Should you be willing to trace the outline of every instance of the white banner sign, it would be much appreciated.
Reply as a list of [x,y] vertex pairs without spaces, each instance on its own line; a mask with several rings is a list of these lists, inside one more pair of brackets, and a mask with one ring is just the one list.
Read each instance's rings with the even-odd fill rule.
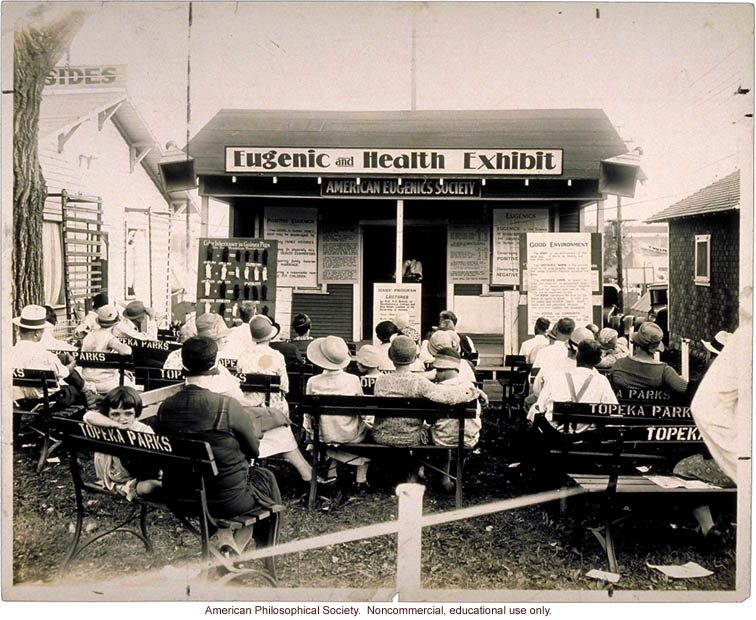
[[265,207],[265,238],[278,240],[277,287],[317,287],[317,208]]
[[359,224],[338,224],[321,222],[319,246],[320,281],[324,283],[358,283],[360,272],[359,239]]
[[494,239],[492,284],[503,285],[515,285],[519,284],[520,259],[519,254],[519,233],[528,233],[549,232],[549,209],[512,209],[493,209],[493,233]]
[[453,283],[488,283],[490,269],[489,230],[477,221],[454,221],[449,222],[448,235],[448,280]]
[[398,149],[338,148],[240,147],[226,147],[226,173],[298,173],[363,174],[378,173],[415,174],[522,175],[562,175],[562,149]]
[[[409,324],[420,333],[421,323],[421,283],[402,284],[390,283],[374,283],[373,310],[373,326],[383,321],[394,319],[398,312],[407,312],[409,316]],[[374,344],[379,344],[374,335]]]
[[590,233],[548,233],[548,234],[527,234],[527,264],[529,280],[528,287],[528,325],[533,325],[538,317],[545,317],[553,322],[563,317],[572,318],[579,327],[593,322],[592,295],[594,284],[591,268],[591,242]]

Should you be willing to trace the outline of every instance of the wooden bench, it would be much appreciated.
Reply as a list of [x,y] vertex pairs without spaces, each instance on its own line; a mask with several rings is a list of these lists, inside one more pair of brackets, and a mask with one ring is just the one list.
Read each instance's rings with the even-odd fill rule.
[[184,378],[182,369],[170,369],[151,367],[135,367],[135,379],[138,385],[142,385],[145,392],[172,385],[183,383]]
[[[273,586],[277,585],[274,557],[265,558],[263,569],[240,566],[230,561],[210,539],[211,530],[222,528],[237,529],[262,523],[266,529],[265,536],[254,536],[261,546],[271,546],[277,543],[279,519],[283,506],[276,505],[271,509],[260,509],[251,513],[230,518],[215,518],[210,514],[206,498],[206,480],[219,474],[211,447],[207,442],[171,436],[163,436],[113,428],[98,427],[54,416],[53,425],[70,457],[70,466],[76,501],[76,522],[73,538],[60,571],[65,572],[73,560],[90,545],[115,532],[126,532],[138,538],[150,554],[153,550],[147,527],[147,515],[150,509],[169,510],[200,542],[202,559],[208,576],[212,557],[229,572],[219,580],[224,583],[245,575],[259,576]],[[87,481],[79,461],[80,454],[97,452],[138,461],[164,471],[179,468],[194,489],[190,496],[181,498],[137,497],[129,503],[134,506],[126,519],[120,519],[115,525],[97,533],[86,541],[82,540],[82,527],[86,512],[84,493],[104,494],[125,502],[124,497],[93,480],[94,472],[93,467]],[[139,529],[129,527],[138,519]]]
[[505,365],[502,369],[498,371],[497,381],[502,386],[502,409],[506,408],[508,420],[512,420],[513,416],[513,410],[517,410],[524,411],[524,399],[528,394],[530,386],[530,373],[532,365],[527,363],[526,356],[512,355],[507,355],[505,358]]
[[[42,399],[19,399],[19,404],[13,406],[14,420],[16,415],[31,419],[21,424],[20,433],[26,428],[41,437],[43,441],[37,465],[37,472],[41,471],[53,451],[60,445],[60,441],[51,434],[51,425],[53,405],[51,399],[51,391],[60,387],[55,374],[52,370],[29,369],[13,368],[12,385],[19,388],[34,388],[42,391]],[[73,416],[84,412],[84,407],[76,405],[59,411],[60,416],[66,415]]]
[[119,385],[123,386],[126,371],[134,372],[134,363],[131,355],[122,355],[117,353],[91,352],[76,351],[71,353],[72,357],[76,360],[76,366],[82,368],[105,369],[111,369],[118,370],[119,374]]
[[[312,421],[312,450],[313,472],[317,472],[317,466],[330,444],[347,452],[365,456],[405,452],[414,457],[417,453],[425,452],[444,451],[448,454],[454,453],[456,457],[455,496],[457,507],[461,507],[463,494],[464,434],[464,420],[476,417],[476,402],[471,402],[453,406],[444,405],[420,398],[361,396],[304,395],[301,402],[301,409],[304,414],[310,414]],[[325,415],[360,416],[417,418],[431,422],[446,418],[456,418],[460,424],[456,448],[432,445],[419,445],[407,447],[399,447],[373,443],[357,443],[327,444],[320,439],[320,417]],[[313,508],[317,494],[317,475],[312,475],[308,507]]]
[[[626,399],[627,390],[618,405],[578,403],[554,403],[553,422],[562,426],[566,434],[561,447],[556,450],[563,458],[564,471],[571,481],[590,493],[603,493],[603,526],[590,529],[607,554],[610,570],[616,572],[617,564],[614,542],[613,527],[628,518],[629,512],[616,510],[621,497],[623,507],[631,499],[636,503],[646,500],[658,506],[662,500],[697,505],[705,504],[712,496],[731,499],[736,498],[736,489],[712,487],[690,488],[664,488],[639,472],[637,466],[649,467],[648,475],[669,475],[677,462],[689,455],[708,452],[684,399],[657,390],[656,398],[641,400]],[[583,432],[576,432],[578,425],[591,425]],[[637,395],[648,396],[650,391],[640,391]],[[550,424],[540,416],[541,423]]]
[[241,390],[246,393],[261,393],[265,395],[265,406],[270,406],[271,394],[280,393],[281,389],[281,377],[277,375],[270,375],[251,373],[239,373],[235,376],[239,377]]
[[154,367],[161,368],[169,354],[176,349],[180,349],[182,345],[178,342],[174,342],[161,340],[142,340],[126,337],[122,337],[118,339],[132,348],[132,356],[135,367]]

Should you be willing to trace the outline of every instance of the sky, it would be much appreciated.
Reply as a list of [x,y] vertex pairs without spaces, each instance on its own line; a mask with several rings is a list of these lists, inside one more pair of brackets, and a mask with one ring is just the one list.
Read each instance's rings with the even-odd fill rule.
[[[753,111],[753,7],[746,4],[685,4],[442,2],[193,2],[190,46],[188,42],[188,2],[86,3],[89,15],[60,64],[127,64],[129,95],[160,142],[186,142],[187,49],[191,56],[191,136],[223,108],[366,110],[410,109],[412,104],[412,31],[415,23],[416,109],[602,108],[632,151],[638,145],[643,151],[641,165],[648,179],[632,199],[623,199],[623,216],[641,220],[733,171],[753,154],[753,119],[744,115]],[[15,15],[29,10],[4,2],[3,32],[15,22]],[[746,95],[735,94],[739,87],[752,90]]]

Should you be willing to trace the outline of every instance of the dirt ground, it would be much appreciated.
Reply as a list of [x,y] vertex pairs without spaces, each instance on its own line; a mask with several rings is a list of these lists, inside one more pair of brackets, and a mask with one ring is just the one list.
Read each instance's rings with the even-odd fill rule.
[[[595,506],[575,497],[563,516],[556,505],[542,505],[502,512],[423,529],[422,576],[424,588],[503,590],[594,590],[608,588],[627,590],[732,590],[735,586],[735,516],[728,508],[712,506],[720,535],[704,538],[693,530],[695,523],[689,510],[667,506],[643,507],[615,530],[621,581],[613,586],[584,576],[592,568],[608,570],[607,558],[594,537],[584,527],[596,513]],[[18,448],[13,457],[13,572],[15,584],[50,583],[56,576],[72,538],[75,502],[66,452],[55,453],[60,462],[49,463],[39,475],[34,469],[36,453],[33,448]],[[397,501],[388,465],[374,462],[369,473],[370,493],[363,495],[351,494],[347,470],[337,484],[321,491],[316,511],[306,509],[306,489],[284,462],[271,462],[287,504],[280,539],[285,542],[397,518]],[[283,587],[394,588],[396,568],[396,540],[393,534],[278,558],[279,583]],[[199,542],[170,514],[156,511],[147,518],[155,550],[150,556],[136,538],[122,533],[99,540],[74,561],[66,578],[79,581],[176,565],[199,558]],[[521,460],[528,447],[523,431],[501,422],[501,412],[493,407],[484,413],[484,430],[478,449],[466,462],[465,505],[470,506],[543,490],[511,464]],[[91,495],[85,498],[91,513],[84,526],[96,534],[114,517],[128,515],[128,503]],[[429,476],[424,499],[424,513],[454,510],[454,495],[444,491],[434,476]],[[705,578],[672,580],[646,564],[682,564],[692,561],[714,572]]]

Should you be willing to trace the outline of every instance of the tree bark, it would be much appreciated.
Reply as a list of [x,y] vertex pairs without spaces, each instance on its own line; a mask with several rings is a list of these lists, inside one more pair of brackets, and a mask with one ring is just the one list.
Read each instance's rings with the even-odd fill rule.
[[[42,229],[44,204],[48,192],[39,161],[38,148],[38,132],[41,97],[46,77],[61,57],[72,39],[83,23],[85,15],[83,11],[73,11],[46,24],[24,25],[16,30],[14,38],[14,121],[13,166],[14,179],[13,196],[13,223],[14,237],[11,260],[13,305],[16,316],[27,304],[42,304],[44,299]],[[35,16],[44,14],[44,9],[37,9]]]

